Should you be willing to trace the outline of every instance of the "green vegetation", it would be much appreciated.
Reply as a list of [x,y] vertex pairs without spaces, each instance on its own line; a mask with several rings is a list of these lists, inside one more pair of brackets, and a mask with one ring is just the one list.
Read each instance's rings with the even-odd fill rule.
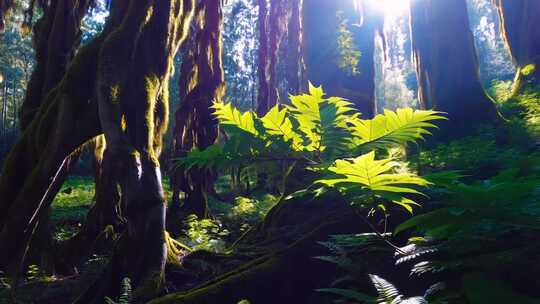
[[254,303],[431,304],[540,303],[540,33],[535,25],[540,16],[540,1],[486,0],[419,1],[375,0],[240,0],[222,1],[88,0],[66,1],[0,0],[0,201],[0,304]]
[[56,223],[79,223],[84,221],[87,212],[93,203],[94,195],[94,185],[93,178],[89,177],[75,176],[69,178],[64,184],[53,202],[52,207],[51,220]]
[[[345,275],[329,287],[318,291],[334,294],[338,298],[365,303],[459,303],[538,303],[537,282],[532,282],[524,287],[523,282],[540,274],[540,268],[533,266],[539,264],[540,248],[535,237],[538,233],[540,213],[538,206],[540,199],[540,154],[530,151],[536,144],[538,123],[534,116],[540,108],[540,100],[534,90],[526,90],[518,95],[497,100],[501,111],[507,118],[507,124],[494,129],[480,128],[475,135],[421,150],[419,154],[412,156],[412,161],[421,172],[433,172],[423,177],[433,185],[426,192],[431,199],[427,211],[414,216],[397,226],[393,232],[385,235],[390,242],[400,243],[405,235],[408,239],[405,245],[391,247],[376,234],[337,235],[322,243],[332,255],[317,258],[336,264],[344,270]],[[372,271],[360,252],[366,251],[393,260],[398,267],[409,269],[411,281],[426,288],[423,296],[406,299],[392,283],[376,275],[369,276],[378,294],[378,298],[356,288],[365,285],[364,273]],[[502,143],[499,138],[502,134],[507,136]],[[499,84],[492,90],[500,90]],[[507,131],[517,129],[516,133]],[[386,273],[391,277],[396,274]]]

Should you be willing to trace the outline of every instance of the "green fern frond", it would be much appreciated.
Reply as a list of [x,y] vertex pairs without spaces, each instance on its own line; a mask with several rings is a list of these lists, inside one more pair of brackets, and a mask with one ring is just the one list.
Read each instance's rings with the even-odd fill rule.
[[233,127],[251,134],[257,136],[259,135],[259,132],[256,128],[255,124],[256,116],[253,112],[247,111],[243,113],[234,107],[233,107],[231,103],[224,103],[221,101],[215,101],[212,107],[215,111],[214,114],[218,119],[221,126],[228,127]]
[[277,136],[282,137],[285,142],[290,142],[292,149],[298,151],[303,149],[302,144],[303,140],[301,136],[296,132],[290,119],[288,116],[288,113],[286,109],[280,109],[279,104],[270,109],[266,115],[260,119],[264,127],[267,134],[273,136]]
[[396,299],[398,299],[402,297],[397,289],[394,285],[382,278],[376,275],[370,274],[369,273],[369,277],[378,293],[378,297],[377,302],[382,304],[386,304],[395,303]]
[[338,148],[345,147],[344,142],[350,141],[350,135],[347,129],[347,123],[353,110],[350,102],[338,97],[324,98],[324,93],[321,87],[316,87],[310,84],[309,89],[310,94],[306,94],[295,96],[290,96],[291,104],[286,106],[292,117],[298,126],[299,131],[307,138],[305,148],[308,151],[324,151],[327,149],[335,150]]
[[348,191],[360,190],[368,192],[402,206],[410,212],[412,212],[412,206],[419,204],[401,194],[422,194],[413,187],[422,186],[426,186],[430,184],[428,181],[413,174],[405,173],[398,173],[391,171],[400,164],[390,159],[375,160],[375,152],[371,152],[350,160],[338,160],[328,169],[332,174],[328,178],[317,180],[316,183],[320,183],[332,187],[341,187]]
[[382,304],[426,304],[428,303],[424,297],[417,297],[405,298],[401,295],[396,287],[392,284],[386,280],[376,275],[369,274],[369,277],[378,293],[377,303]]
[[428,129],[437,127],[432,122],[436,120],[446,119],[441,112],[426,110],[415,110],[411,108],[403,108],[395,111],[385,110],[384,114],[380,114],[369,120],[364,120],[357,118],[350,119],[350,130],[354,137],[354,144],[362,146],[363,149],[384,148],[400,145],[410,142],[423,139],[425,135],[430,135],[431,133]]
[[180,159],[176,159],[175,165],[176,167],[183,166],[187,171],[195,167],[199,168],[210,167],[217,165],[225,161],[225,157],[222,150],[220,146],[215,144],[208,147],[204,150],[195,149],[189,153],[186,157]]
[[131,280],[127,277],[122,280],[121,285],[120,294],[117,301],[112,300],[111,298],[107,297],[104,298],[106,304],[130,304],[132,299],[132,293]]

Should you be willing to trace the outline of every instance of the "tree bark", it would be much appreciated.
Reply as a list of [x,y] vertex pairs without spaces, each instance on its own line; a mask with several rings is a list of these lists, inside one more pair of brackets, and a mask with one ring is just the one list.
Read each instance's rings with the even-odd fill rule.
[[279,55],[280,48],[287,32],[289,16],[288,16],[286,0],[275,0],[270,2],[270,13],[268,21],[269,28],[268,47],[269,60],[268,71],[268,99],[266,105],[266,109],[260,109],[260,111],[265,113],[277,103],[280,97],[278,93],[279,82],[277,78],[277,73],[278,65],[280,64]]
[[445,1],[420,0],[411,2],[410,18],[413,55],[419,86],[419,101],[422,109],[434,109],[445,112],[450,120],[441,129],[449,131],[451,125],[453,134],[459,134],[459,130],[470,129],[471,126],[480,122],[492,121],[496,120],[498,114],[492,101],[485,92],[480,81],[478,62],[472,33],[469,27],[469,22],[465,0]]
[[[350,100],[367,119],[375,114],[375,76],[374,58],[375,38],[383,24],[383,17],[374,10],[369,9],[369,5],[363,6],[363,2],[357,2],[363,9],[355,8],[355,2],[346,0],[327,1],[323,0],[304,1],[303,12],[304,54],[307,77],[314,84],[323,86],[328,96],[339,96]],[[340,67],[340,61],[343,60],[338,40],[342,34],[339,29],[345,29],[351,36],[353,41],[349,47],[361,52],[358,64],[351,63],[347,69]]]
[[[501,35],[512,56],[514,63],[518,69],[516,76],[514,91],[517,92],[520,88],[523,82],[531,82],[532,85],[540,83],[540,74],[539,70],[540,58],[540,29],[535,25],[540,15],[540,2],[533,0],[521,0],[517,1],[499,0],[492,0],[495,5],[500,19]],[[529,72],[522,69],[531,64],[534,71]]]
[[258,73],[258,85],[257,108],[257,112],[259,116],[263,116],[267,111],[269,107],[269,59],[268,36],[268,17],[267,0],[258,0],[259,11],[258,15],[259,39],[257,75]]
[[193,3],[187,0],[114,1],[104,32],[79,51],[60,82],[47,94],[37,113],[9,154],[0,181],[0,248],[0,269],[14,268],[7,266],[19,263],[35,230],[38,215],[43,210],[51,185],[70,153],[87,141],[104,131],[111,157],[122,170],[121,191],[127,206],[126,215],[128,225],[117,246],[108,271],[92,291],[80,298],[81,302],[103,301],[103,295],[113,295],[123,277],[130,277],[135,287],[136,297],[141,299],[160,290],[166,254],[164,229],[165,207],[158,160],[162,136],[167,126],[168,82],[172,67],[172,59],[187,33],[187,24],[192,17]]
[[181,1],[177,0],[161,1],[130,1],[121,25],[105,41],[101,48],[97,75],[99,115],[107,144],[107,148],[123,173],[120,183],[121,192],[125,203],[126,230],[120,238],[109,266],[101,278],[78,299],[76,303],[94,303],[101,302],[104,296],[118,294],[121,279],[128,276],[136,288],[134,292],[135,302],[143,301],[160,292],[164,276],[163,272],[167,256],[165,238],[165,217],[166,205],[164,199],[158,158],[161,151],[162,137],[166,129],[168,116],[168,82],[173,68],[172,64],[174,55],[185,38],[194,5],[192,1]]
[[302,18],[302,14],[303,0],[290,0],[291,16],[288,25],[287,33],[288,37],[287,46],[288,46],[287,59],[287,81],[289,92],[289,94],[296,95],[300,94],[303,89],[305,89],[306,85],[304,78],[305,68],[304,60],[302,55],[303,51],[303,41]]
[[44,99],[51,89],[55,87],[60,81],[64,75],[68,65],[80,43],[81,30],[80,28],[82,19],[88,10],[90,2],[90,0],[86,0],[74,2],[70,0],[59,0],[48,3],[44,2],[40,5],[43,12],[42,17],[35,23],[33,31],[33,42],[36,55],[36,65],[28,84],[24,102],[21,111],[21,128],[25,129],[33,119]]
[[[175,140],[175,155],[182,156],[195,148],[202,150],[215,143],[218,134],[217,123],[211,112],[212,101],[221,99],[225,93],[224,73],[222,62],[222,37],[221,32],[222,18],[222,2],[217,1],[200,1],[196,9],[196,13],[192,27],[192,38],[186,46],[180,81],[180,87],[182,91],[181,103],[176,113]],[[194,168],[187,170],[180,168],[174,173],[173,194],[173,206],[177,206],[180,192],[185,193],[185,199],[180,211],[184,215],[194,214],[201,218],[208,217],[208,195],[213,193],[215,174],[212,170]]]

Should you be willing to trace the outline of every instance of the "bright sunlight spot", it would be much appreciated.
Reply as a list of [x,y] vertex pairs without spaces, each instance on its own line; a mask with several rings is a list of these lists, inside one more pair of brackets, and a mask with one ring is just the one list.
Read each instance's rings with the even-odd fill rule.
[[[372,6],[378,10],[384,12],[386,18],[390,18],[390,19],[398,17],[408,12],[408,9],[410,0],[365,0],[365,3]],[[356,0],[361,1],[363,0]]]

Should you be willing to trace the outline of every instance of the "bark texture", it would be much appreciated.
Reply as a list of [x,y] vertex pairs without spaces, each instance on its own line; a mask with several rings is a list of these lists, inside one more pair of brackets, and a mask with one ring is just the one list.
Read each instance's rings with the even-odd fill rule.
[[[218,0],[212,1],[199,1],[191,28],[192,32],[189,41],[185,47],[180,79],[181,103],[176,112],[176,118],[174,142],[175,155],[184,156],[190,151],[195,148],[202,150],[211,145],[215,142],[218,134],[217,120],[213,117],[211,107],[214,100],[223,98],[225,91],[224,74],[222,60],[222,36],[221,32],[222,20],[222,2]],[[173,206],[178,206],[181,192],[185,193],[185,199],[180,212],[185,215],[194,214],[201,218],[208,217],[208,195],[213,193],[215,175],[212,170],[194,168],[186,171],[179,167],[173,174]]]
[[[32,2],[27,12],[34,11],[36,4],[43,12],[41,18],[35,23],[33,31],[33,44],[36,54],[36,67],[32,73],[28,84],[23,104],[20,113],[20,126],[22,130],[26,129],[37,113],[45,96],[60,82],[80,43],[81,29],[81,22],[92,1],[88,0],[79,1],[59,0],[60,1],[46,2],[42,1]],[[60,174],[54,179],[54,184],[50,188],[50,193],[47,200],[43,201],[43,210],[39,215],[39,224],[32,245],[32,254],[39,257],[41,269],[51,273],[55,273],[54,245],[50,234],[49,219],[49,206],[67,177],[72,166],[77,162],[79,152],[74,154],[63,162],[63,166],[60,170]],[[31,19],[25,21],[31,23]]]
[[[534,84],[540,83],[540,74],[539,70],[540,58],[540,28],[536,25],[537,21],[540,16],[540,2],[533,0],[521,0],[517,1],[501,0],[492,0],[496,6],[500,20],[501,34],[504,41],[512,56],[514,63],[518,67],[515,89],[519,90],[523,80],[530,81]],[[529,65],[533,65],[533,71],[530,72],[523,69]]]
[[268,13],[267,0],[258,0],[259,11],[258,14],[259,41],[258,56],[258,64],[257,66],[258,80],[257,112],[259,116],[265,115],[269,107],[269,91],[270,87],[269,80],[269,63],[268,32]]
[[288,23],[287,36],[287,77],[288,93],[294,95],[298,95],[306,88],[305,71],[305,65],[303,57],[303,39],[302,16],[303,0],[289,0],[290,18]]
[[37,112],[8,156],[0,181],[0,248],[0,270],[16,264],[27,249],[28,242],[34,231],[52,185],[70,154],[88,140],[104,132],[111,158],[122,174],[119,184],[126,207],[127,228],[116,245],[115,252],[107,271],[91,290],[79,299],[79,303],[102,302],[105,295],[115,295],[123,277],[130,277],[135,287],[135,299],[143,299],[160,291],[166,255],[164,223],[165,209],[158,158],[161,148],[161,138],[166,129],[168,113],[168,82],[172,69],[172,59],[185,38],[194,7],[193,2],[184,0],[113,1],[110,16],[102,34],[78,51],[58,85],[44,95]]
[[465,129],[479,122],[494,121],[497,117],[497,112],[494,104],[485,92],[480,81],[478,62],[472,33],[470,29],[467,9],[465,0],[446,1],[426,0],[411,1],[410,15],[413,56],[419,87],[419,101],[422,109],[434,109],[448,113],[448,127],[442,127],[443,130],[449,130],[451,125],[454,130]]

